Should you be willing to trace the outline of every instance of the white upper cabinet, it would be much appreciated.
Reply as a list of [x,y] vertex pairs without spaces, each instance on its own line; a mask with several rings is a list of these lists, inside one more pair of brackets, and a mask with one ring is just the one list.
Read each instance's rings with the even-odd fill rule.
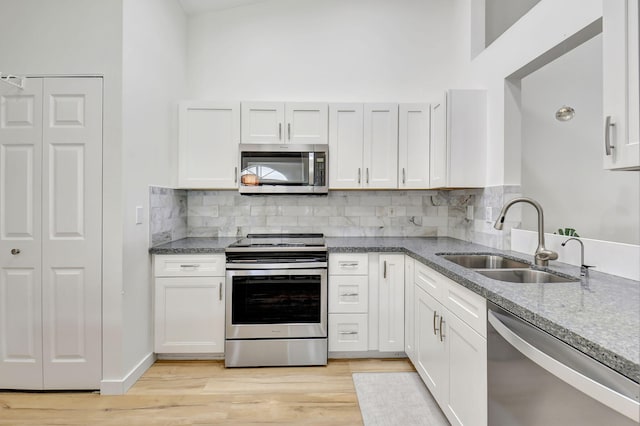
[[397,188],[398,122],[398,104],[338,104],[330,104],[329,135],[329,150],[330,154],[329,183],[331,189],[374,189]]
[[307,102],[289,103],[265,102],[242,102],[242,143],[281,143],[304,144],[327,144],[328,135],[328,107],[326,103],[311,103]]
[[238,146],[240,139],[240,102],[184,101],[179,104],[179,148],[178,187],[183,188],[206,188],[227,189],[238,188]]
[[398,166],[398,104],[390,103],[386,104],[365,104],[364,111],[364,176],[363,183],[365,188],[377,189],[398,188],[397,174]]
[[399,104],[399,110],[398,171],[399,188],[430,188],[430,157],[430,105],[425,103],[416,104]]
[[364,144],[363,129],[363,104],[330,104],[329,109],[329,185],[331,189],[350,188],[360,188],[362,184],[362,164]]
[[605,169],[640,170],[640,114],[639,31],[639,9],[637,0],[608,0],[603,2],[603,66],[604,164]]
[[486,174],[486,132],[487,124],[486,101],[486,92],[482,90],[448,90],[441,100],[432,104],[431,109],[430,188],[449,187],[484,187]]

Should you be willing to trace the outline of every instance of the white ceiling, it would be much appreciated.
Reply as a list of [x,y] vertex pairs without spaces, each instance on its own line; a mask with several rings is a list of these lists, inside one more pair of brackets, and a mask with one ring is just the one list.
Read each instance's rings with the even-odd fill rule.
[[257,3],[266,1],[268,0],[179,0],[179,1],[186,13],[190,15],[204,12],[220,10],[232,8]]

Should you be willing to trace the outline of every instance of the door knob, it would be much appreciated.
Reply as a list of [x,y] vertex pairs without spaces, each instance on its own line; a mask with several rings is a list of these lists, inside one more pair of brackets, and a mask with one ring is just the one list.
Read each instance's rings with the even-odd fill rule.
[[20,254],[21,250],[19,249],[14,249],[16,248],[12,249],[11,250],[11,254],[14,255]]

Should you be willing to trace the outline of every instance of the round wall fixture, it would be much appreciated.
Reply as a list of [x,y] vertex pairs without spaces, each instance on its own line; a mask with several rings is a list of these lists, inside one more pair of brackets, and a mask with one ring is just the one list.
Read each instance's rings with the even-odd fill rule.
[[564,105],[556,111],[555,116],[555,118],[559,121],[568,121],[572,119],[575,115],[575,111],[572,107]]

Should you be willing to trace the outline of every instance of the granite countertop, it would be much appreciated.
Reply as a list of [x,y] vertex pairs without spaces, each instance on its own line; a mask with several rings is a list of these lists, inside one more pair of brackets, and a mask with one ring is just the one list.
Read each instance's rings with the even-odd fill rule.
[[[530,322],[597,360],[635,381],[640,383],[640,282],[591,270],[589,277],[578,282],[543,284],[518,284],[492,280],[471,270],[448,261],[437,255],[443,253],[498,253],[533,263],[533,257],[518,252],[504,251],[447,237],[326,237],[329,253],[352,252],[392,252],[405,253],[505,309]],[[188,238],[149,249],[151,254],[220,253],[238,238]],[[578,278],[580,273],[579,267],[553,261],[548,269]]]

